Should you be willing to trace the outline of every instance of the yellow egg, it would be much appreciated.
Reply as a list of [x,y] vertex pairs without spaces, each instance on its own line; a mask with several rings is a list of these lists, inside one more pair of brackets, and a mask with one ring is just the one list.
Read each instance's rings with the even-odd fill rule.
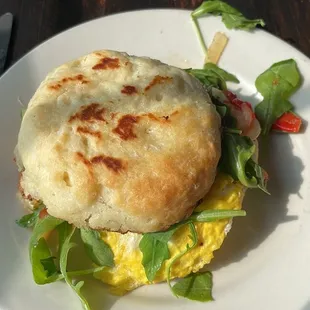
[[[145,284],[152,284],[147,280],[142,262],[142,254],[139,248],[139,243],[142,237],[140,234],[132,233],[122,234],[114,232],[101,232],[102,240],[109,244],[114,254],[115,266],[96,274],[95,277],[112,286],[111,291],[115,294],[123,294]],[[227,233],[227,229],[229,226],[229,220],[221,220],[216,222],[206,223],[195,223],[198,237],[198,245],[192,249],[173,264],[171,271],[171,278],[181,278],[193,272],[197,272],[205,265],[209,263],[213,257],[213,252],[220,247]],[[210,191],[196,210],[199,211],[210,209],[220,209],[231,210],[241,209],[245,188],[239,183],[234,181],[230,176],[222,174],[218,174],[214,183]],[[182,251],[186,249],[187,244],[192,244],[192,240],[189,237],[190,230],[187,225],[180,228],[173,236],[168,245],[171,258],[165,262],[157,274],[154,283],[166,280],[166,270],[167,266],[172,259]]]

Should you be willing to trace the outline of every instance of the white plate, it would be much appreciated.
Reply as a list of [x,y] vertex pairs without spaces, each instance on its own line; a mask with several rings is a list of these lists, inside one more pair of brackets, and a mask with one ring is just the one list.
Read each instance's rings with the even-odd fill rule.
[[[274,135],[262,156],[268,158],[265,165],[271,177],[270,184],[271,198],[255,190],[249,191],[245,203],[248,214],[247,218],[235,220],[234,226],[222,248],[216,253],[214,262],[209,266],[214,275],[214,302],[206,304],[198,303],[172,297],[165,284],[143,287],[124,297],[116,298],[102,292],[101,286],[96,285],[89,290],[95,297],[91,299],[95,309],[212,309],[220,310],[237,309],[267,310],[271,309],[310,310],[310,197],[309,166],[310,156],[309,131],[301,135]],[[1,199],[0,220],[0,310],[41,309],[49,310],[60,309],[81,309],[79,301],[65,284],[60,283],[39,287],[33,283],[28,257],[27,246],[30,233],[16,226],[14,221],[23,214],[15,195],[18,175],[13,160],[13,153],[20,122],[20,108],[18,97],[26,104],[41,81],[52,68],[73,58],[97,49],[111,49],[125,51],[132,54],[149,56],[180,67],[201,67],[203,59],[202,52],[192,26],[188,11],[176,10],[148,10],[115,15],[95,20],[64,32],[39,46],[14,65],[0,80],[1,103],[0,108],[0,195]],[[208,17],[200,21],[206,38],[209,42],[216,31],[224,31],[229,35],[230,41],[219,65],[237,75],[241,81],[237,92],[252,102],[259,101],[254,85],[255,78],[274,62],[289,58],[295,58],[304,77],[304,85],[292,99],[298,111],[306,121],[310,120],[310,60],[289,45],[263,31],[248,32],[227,30],[218,18]]]

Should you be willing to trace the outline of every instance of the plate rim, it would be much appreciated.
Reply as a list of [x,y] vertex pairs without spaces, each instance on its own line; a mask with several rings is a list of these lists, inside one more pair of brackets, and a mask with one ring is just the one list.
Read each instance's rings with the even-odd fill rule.
[[[155,11],[158,12],[163,11],[180,12],[184,13],[185,12],[190,12],[194,11],[189,9],[183,8],[153,8],[149,9],[139,9],[128,11],[117,12],[102,16],[98,17],[79,23],[61,31],[47,38],[33,47],[8,68],[0,78],[0,84],[2,80],[7,74],[32,53],[36,50],[40,49],[43,45],[59,36],[63,35],[64,33],[69,32],[76,28],[85,27],[86,25],[102,19],[124,15],[140,13],[151,13]],[[271,37],[279,43],[285,45],[296,52],[302,56],[306,59],[306,61],[310,63],[310,56],[308,56],[302,51],[280,37],[270,32],[263,28],[256,28],[250,31],[239,29],[234,30],[228,29],[226,30],[235,31],[244,31],[249,32],[255,34],[255,32],[260,32],[267,36]],[[219,15],[217,18],[221,18]]]
[[[6,79],[5,74],[12,71],[11,70],[15,69],[15,66],[19,66],[21,62],[25,61],[26,58],[33,53],[41,48],[43,45],[59,36],[60,36],[67,32],[71,31],[76,28],[83,28],[85,24],[91,23],[95,21],[100,20],[111,17],[115,15],[129,14],[133,14],[147,11],[152,12],[157,11],[180,11],[185,12],[190,10],[182,9],[172,9],[169,8],[165,9],[145,9],[126,12],[121,12],[105,16],[90,20],[72,27],[65,30],[47,39],[36,46],[19,59],[16,63],[9,68],[6,73],[0,78],[0,84],[2,77]],[[264,32],[264,38],[266,33],[267,34],[266,38],[276,37],[275,38],[277,42],[274,43],[277,44],[284,43],[291,48],[288,50],[294,52],[293,58],[303,56],[305,56],[306,61],[305,65],[308,66],[310,63],[310,59],[305,55],[297,49],[285,41],[279,38],[274,35],[267,32],[265,30],[261,31],[261,29],[257,29],[260,33]],[[36,62],[40,63],[40,59]],[[16,73],[14,71],[14,76]]]

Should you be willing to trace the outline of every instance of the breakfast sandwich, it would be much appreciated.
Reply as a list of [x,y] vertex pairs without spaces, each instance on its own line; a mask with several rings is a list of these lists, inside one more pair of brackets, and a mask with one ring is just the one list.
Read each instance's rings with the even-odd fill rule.
[[[285,133],[299,133],[302,127],[302,119],[295,112],[289,97],[300,87],[302,79],[295,59],[287,59],[273,64],[256,78],[255,86],[262,99],[253,110],[253,106],[228,90],[227,83],[240,83],[237,77],[221,68],[217,64],[229,40],[225,33],[217,32],[211,44],[207,46],[197,19],[206,15],[221,15],[226,28],[249,30],[266,25],[262,19],[251,20],[225,2],[204,1],[190,15],[205,57],[203,69],[180,69],[146,57],[138,57],[111,50],[100,50],[66,63],[50,72],[38,88],[23,115],[14,157],[19,169],[19,195],[28,212],[16,224],[32,230],[29,246],[29,256],[35,283],[41,285],[63,280],[75,291],[86,310],[92,309],[81,291],[86,275],[91,275],[109,285],[111,293],[122,295],[140,286],[166,281],[173,295],[204,302],[212,300],[212,274],[204,268],[212,259],[215,251],[220,248],[231,227],[233,218],[247,215],[241,206],[246,189],[256,188],[268,193],[267,187],[268,175],[258,163],[258,137],[274,131]],[[83,247],[79,255],[71,251],[74,246]],[[83,251],[86,255],[87,264],[80,264]],[[234,18],[228,18],[228,10]]]
[[[63,278],[80,293],[74,285],[64,264],[67,258],[73,233],[78,233],[93,264],[92,272],[95,277],[112,286],[111,292],[123,294],[142,285],[178,278],[182,278],[196,273],[212,259],[214,251],[220,247],[231,225],[231,217],[246,215],[240,210],[246,188],[258,187],[265,189],[266,178],[262,169],[257,163],[256,139],[260,131],[260,126],[250,105],[237,99],[235,95],[227,91],[225,80],[210,78],[210,73],[220,69],[213,63],[200,70],[180,69],[149,58],[132,56],[120,52],[102,50],[90,54],[56,68],[43,81],[32,98],[23,117],[15,154],[20,173],[19,192],[26,206],[31,213],[19,223],[26,227],[35,226],[30,244],[30,255],[35,281],[39,284],[49,283]],[[59,231],[59,258],[49,247],[45,233],[52,230]],[[239,156],[245,149],[248,156]]]

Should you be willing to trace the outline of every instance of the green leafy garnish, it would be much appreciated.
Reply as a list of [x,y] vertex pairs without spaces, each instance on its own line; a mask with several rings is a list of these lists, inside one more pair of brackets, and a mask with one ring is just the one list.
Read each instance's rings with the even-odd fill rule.
[[168,242],[176,231],[184,225],[191,224],[195,222],[210,222],[227,218],[230,218],[238,216],[245,216],[246,212],[242,210],[203,210],[205,211],[197,212],[193,213],[189,218],[176,224],[171,226],[167,231],[161,232],[148,233],[144,234],[139,244],[139,247],[143,255],[142,264],[144,267],[146,275],[149,281],[153,281],[158,271],[166,260],[170,258],[170,254],[168,246]]
[[241,134],[242,132],[241,130],[237,129],[237,121],[232,115],[229,107],[224,103],[227,99],[224,93],[219,89],[212,87],[212,88],[208,90],[210,95],[212,99],[212,101],[215,106],[217,111],[220,115],[222,119],[221,123],[223,132],[225,132]]
[[301,84],[301,77],[296,63],[293,59],[289,59],[274,64],[268,69],[260,75],[258,77],[255,82],[255,85],[257,89],[265,99],[256,106],[255,111],[257,117],[262,127],[262,134],[264,135],[268,134],[273,123],[284,113],[291,110],[293,107],[289,99],[290,96],[297,91]]
[[222,1],[216,0],[208,0],[210,1],[205,1],[195,10],[191,14],[193,18],[198,18],[209,14],[217,16],[222,15],[222,20],[225,25],[228,29],[237,29],[250,30],[254,28],[258,25],[265,26],[265,22],[261,19],[255,19],[251,20],[246,18],[242,13],[228,4]]
[[209,91],[213,103],[215,104],[217,111],[219,111],[222,119],[222,155],[219,164],[219,169],[228,174],[245,186],[249,188],[259,188],[269,194],[267,188],[267,173],[252,159],[255,152],[255,145],[249,137],[241,135],[241,132],[236,127],[237,123],[235,118],[232,115],[229,107],[224,102],[228,100],[223,91],[220,90],[213,87]]
[[203,210],[205,211],[198,212],[194,212],[186,221],[194,223],[195,222],[212,222],[224,219],[236,217],[240,217],[246,216],[246,211],[242,210]]
[[34,212],[32,212],[32,213],[24,215],[23,217],[18,220],[16,220],[16,224],[23,228],[29,228],[34,226],[36,221],[38,217],[38,213]]
[[218,113],[221,117],[222,119],[227,113],[227,107],[224,105],[215,105],[216,109]]
[[[198,237],[196,229],[194,224],[191,222],[187,225],[189,225],[190,233],[189,237],[192,241],[191,245],[187,244],[185,249],[175,256],[169,264],[167,268],[167,282],[173,294],[177,297],[181,296],[193,300],[200,301],[204,302],[213,300],[212,293],[212,276],[210,272],[194,274],[191,274],[184,278],[180,280],[173,286],[171,286],[171,269],[173,265],[178,260],[192,249],[197,246],[198,241]],[[242,212],[233,212],[237,210],[206,210],[198,213],[191,218],[196,221],[196,220],[205,222],[206,221],[210,222],[214,220],[221,219],[234,216],[242,216],[246,214]],[[216,211],[224,211],[217,214]]]
[[227,133],[227,132],[223,134],[222,143],[222,156],[220,162],[220,168],[225,172],[232,176],[235,180],[239,180],[241,184],[249,188],[259,188],[265,192],[268,193],[266,186],[265,174],[263,169],[256,163],[254,162],[252,158],[255,152],[255,146],[252,140],[248,137],[237,134]]
[[[57,265],[56,267],[55,261],[56,257],[52,256],[49,256],[49,257],[41,259],[40,261],[44,268],[47,272],[47,276],[50,277],[50,276],[58,274]],[[45,241],[44,237],[39,240],[39,244],[43,238],[44,242]],[[47,247],[47,244],[46,245]]]
[[[103,271],[105,268],[105,266],[99,266],[101,267],[96,267],[82,270],[72,271],[67,271],[67,275],[71,277],[82,276],[88,275]],[[63,279],[63,276],[60,278]]]
[[80,232],[82,241],[83,241],[86,251],[91,259],[94,263],[100,266],[104,266],[113,267],[114,265],[114,255],[109,245],[104,242],[101,238],[100,233],[94,230],[86,229],[81,229]]
[[186,69],[186,71],[195,77],[203,84],[208,88],[214,87],[223,90],[227,90],[227,87],[226,82],[230,82],[239,83],[239,81],[236,76],[220,68],[215,64],[211,63],[206,63],[203,69]]
[[57,271],[57,267],[56,266],[50,250],[47,244],[45,239],[43,237],[38,240],[36,244],[31,250],[31,256],[30,258],[32,266],[33,277],[35,282],[40,285],[54,282],[60,279],[60,275]]
[[250,175],[254,176],[256,179],[258,183],[257,187],[265,192],[265,193],[270,195],[269,190],[268,192],[267,186],[268,176],[264,169],[261,167],[251,158],[247,163],[246,168],[247,169],[246,172]]
[[205,1],[195,10],[191,14],[192,19],[198,38],[203,50],[205,55],[207,55],[208,50],[199,25],[198,22],[198,18],[204,16],[208,14],[217,16],[221,15],[223,22],[228,29],[237,29],[250,30],[254,28],[258,25],[265,26],[265,22],[261,19],[256,19],[252,20],[248,19],[239,11],[228,4],[222,1],[216,0],[208,0],[210,1]]
[[85,310],[89,310],[91,309],[86,299],[81,293],[81,289],[84,284],[84,281],[80,281],[75,284],[73,284],[72,280],[67,272],[67,264],[69,251],[73,248],[76,244],[70,242],[71,239],[75,231],[75,227],[66,222],[59,225],[57,229],[59,234],[59,242],[60,256],[59,260],[60,270],[67,284],[75,291],[79,298]]
[[55,218],[49,215],[41,220],[37,221],[32,233],[29,244],[29,251],[30,261],[32,266],[32,270],[34,281],[38,284],[44,284],[53,282],[58,280],[59,275],[54,272],[54,265],[52,268],[50,264],[46,265],[46,260],[53,256],[43,236],[46,233],[54,229],[64,221]]
[[29,214],[24,215],[23,217],[18,220],[16,220],[16,224],[23,228],[30,228],[34,226],[35,225],[41,211],[41,210],[45,208],[46,207],[42,204],[39,204],[39,206],[33,210],[33,212]]
[[181,296],[192,300],[204,302],[211,301],[213,300],[212,293],[212,275],[209,271],[204,273],[199,273],[191,274],[180,280],[172,287],[173,292],[178,296]]
[[188,244],[186,245],[186,249],[182,251],[172,259],[167,268],[167,272],[166,270],[167,276],[167,282],[171,290],[175,296],[178,296],[178,294],[176,293],[171,285],[170,279],[171,277],[171,269],[174,263],[178,260],[184,255],[197,245],[198,241],[198,238],[196,229],[194,224],[193,223],[189,223],[190,234],[189,237],[192,241],[192,244],[190,245]]
[[139,244],[139,247],[143,255],[142,264],[144,267],[146,275],[149,281],[153,281],[155,277],[157,272],[161,267],[164,261],[170,258],[170,254],[168,246],[168,242],[172,236],[179,227],[173,225],[170,229],[164,232],[160,232],[148,233],[144,234]]
[[[33,277],[35,282],[40,285],[54,282],[60,280],[65,279],[68,284],[74,289],[79,296],[85,308],[86,309],[90,309],[88,303],[80,293],[80,289],[82,285],[81,281],[77,285],[73,285],[70,277],[90,274],[97,272],[102,271],[104,267],[99,267],[82,270],[67,272],[67,259],[69,251],[74,245],[70,241],[75,229],[70,225],[62,220],[53,217],[49,215],[42,219],[37,219],[32,234],[29,245],[29,254],[32,267]],[[53,230],[57,230],[59,237],[59,257],[54,257],[43,235]],[[58,271],[58,264],[60,269]]]

